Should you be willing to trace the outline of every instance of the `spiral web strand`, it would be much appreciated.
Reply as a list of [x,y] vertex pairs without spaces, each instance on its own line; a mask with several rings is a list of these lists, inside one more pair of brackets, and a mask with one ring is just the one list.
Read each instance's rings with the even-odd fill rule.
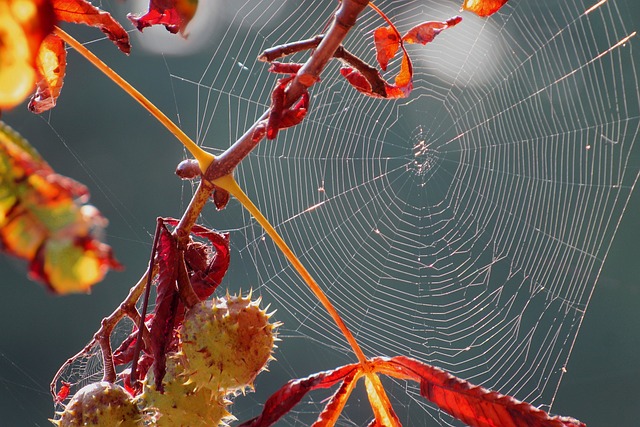
[[[395,101],[375,100],[356,92],[339,74],[336,60],[324,71],[321,82],[312,88],[310,113],[300,126],[281,132],[276,141],[265,141],[237,168],[236,179],[326,291],[368,356],[408,355],[444,369],[464,379],[550,410],[597,279],[640,171],[637,141],[640,118],[637,75],[634,52],[636,24],[629,20],[624,1],[569,0],[532,2],[513,0],[489,20],[465,13],[461,24],[440,34],[431,45],[407,47],[414,63],[414,89],[409,98]],[[256,58],[265,48],[321,34],[336,2],[250,0],[241,5],[220,5],[218,41],[208,66],[172,76],[180,111],[198,110],[193,118],[182,116],[182,127],[203,145],[221,151],[241,135],[267,109],[276,79]],[[355,360],[335,325],[256,222],[233,202],[224,212],[204,215],[209,226],[230,230],[234,258],[230,274],[272,303],[285,327],[275,370],[284,370],[291,379]],[[459,13],[460,1],[383,1],[376,3],[402,32],[426,20],[445,20]],[[415,386],[387,381],[388,390],[404,425],[461,425],[423,400]],[[385,24],[374,12],[365,12],[344,45],[352,52],[374,65],[372,31]],[[325,404],[323,395],[307,401],[284,420],[287,425],[308,425]],[[364,425],[371,416],[366,404],[351,404],[340,425]],[[252,408],[233,412],[241,420],[253,415],[265,398],[257,394]],[[397,57],[386,77],[390,80],[400,65]],[[303,62],[307,54],[296,54],[289,60]],[[281,383],[264,386],[271,392]]]
[[[312,90],[311,112],[303,124],[282,134],[276,142],[265,142],[238,168],[237,179],[322,284],[369,355],[410,355],[450,371],[461,377],[549,409],[610,244],[638,174],[637,150],[638,112],[637,80],[632,57],[634,31],[617,2],[514,2],[487,21],[465,14],[463,22],[426,46],[409,46],[416,72],[414,90],[408,100],[384,101],[369,99],[354,91],[331,66]],[[219,135],[237,139],[265,108],[275,81],[254,58],[265,48],[321,33],[334,4],[262,1],[245,3],[228,26],[208,68],[197,79],[178,75],[176,81],[198,89],[196,134],[203,144],[223,148]],[[323,346],[348,358],[348,349],[336,328],[251,218],[244,216],[233,236],[244,266],[255,266],[256,283],[293,319],[284,321],[291,332],[308,338],[308,347]],[[444,20],[458,13],[458,2],[384,2],[377,3],[402,32],[425,20]],[[432,418],[444,425],[456,423],[420,400],[416,390],[398,383],[391,393],[405,405],[405,421]],[[346,43],[347,48],[374,64],[371,31],[384,23],[373,13],[366,13]],[[286,358],[296,375],[306,375],[293,366],[295,358]],[[304,54],[292,59],[304,62]]]

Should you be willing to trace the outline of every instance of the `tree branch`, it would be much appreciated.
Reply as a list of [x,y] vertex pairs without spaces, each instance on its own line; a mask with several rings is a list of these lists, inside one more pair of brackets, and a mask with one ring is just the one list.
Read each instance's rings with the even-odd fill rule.
[[[368,4],[368,0],[342,0],[329,28],[315,51],[299,71],[294,79],[287,89],[286,94],[284,108],[290,108],[310,86],[319,81],[321,72],[340,46],[348,33],[355,24],[358,16]],[[253,135],[258,125],[268,117],[270,111],[266,111],[242,136],[221,155],[214,160],[204,173],[204,180],[211,181],[232,173],[237,166],[257,145],[261,139],[254,140]]]

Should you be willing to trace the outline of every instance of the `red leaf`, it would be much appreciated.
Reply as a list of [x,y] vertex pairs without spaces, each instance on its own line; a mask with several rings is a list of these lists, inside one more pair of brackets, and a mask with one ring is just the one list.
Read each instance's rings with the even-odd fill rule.
[[387,88],[387,92],[388,98],[398,98],[407,97],[410,93],[413,87],[412,84],[412,77],[413,73],[412,64],[408,55],[405,50],[403,57],[399,74],[395,77],[395,87]]
[[41,113],[54,107],[62,88],[66,67],[66,52],[64,43],[56,34],[49,34],[41,44],[37,59],[37,68],[40,79],[37,83],[37,89],[30,101],[28,107],[33,113]]
[[498,11],[509,0],[465,0],[462,6],[462,9],[474,12],[479,16],[484,17],[489,16]]
[[461,17],[457,16],[443,22],[426,22],[412,28],[402,38],[403,42],[410,43],[419,43],[424,45],[434,40],[434,38],[444,30],[458,24],[462,19]]
[[[412,89],[412,78],[413,74],[412,63],[396,28],[386,15],[376,6],[372,3],[367,4],[376,11],[390,26],[379,28],[374,32],[374,40],[377,52],[377,60],[385,71],[389,60],[394,56],[397,51],[398,47],[402,50],[403,56],[400,70],[393,85],[384,80],[376,70],[370,70],[368,65],[360,65],[358,70],[348,67],[343,67],[340,72],[349,82],[353,86],[359,91],[371,97],[388,99],[401,98],[408,96]],[[383,93],[373,89],[375,86],[377,89],[380,84],[385,88]]]
[[272,425],[279,419],[288,412],[310,391],[323,388],[328,388],[339,382],[351,377],[360,368],[360,364],[350,364],[330,371],[326,371],[315,374],[303,379],[291,380],[277,391],[266,401],[261,415],[243,423],[238,427],[266,427]]
[[377,55],[377,60],[383,70],[386,71],[389,62],[395,55],[400,46],[400,40],[395,29],[390,26],[388,27],[380,27],[374,31],[374,42]]
[[174,34],[180,31],[184,36],[186,27],[196,12],[197,4],[197,0],[151,0],[148,12],[143,15],[137,15],[129,14],[128,17],[140,32],[147,27],[154,25],[164,25],[167,30]]
[[[207,299],[221,282],[228,269],[230,258],[229,237],[229,233],[220,233],[216,231],[197,224],[191,228],[191,233],[196,236],[210,241],[213,246],[203,251],[203,247],[193,241],[189,244],[185,253],[185,259],[191,282],[194,290],[201,300]],[[180,221],[174,218],[163,218],[164,222],[172,226],[176,226]],[[215,250],[215,254],[211,256],[213,248]]]
[[137,329],[138,328],[134,327],[132,332],[120,345],[113,353],[112,355],[114,363],[117,366],[132,362],[132,360],[134,355],[136,342],[138,337]]
[[420,383],[421,395],[448,413],[472,427],[518,426],[539,427],[586,427],[584,423],[569,417],[550,416],[545,412],[529,404],[467,382],[439,369],[408,357],[400,356],[391,358],[380,358],[372,359],[375,371],[389,375],[397,378],[410,379]]
[[350,67],[342,67],[340,70],[341,75],[345,77],[350,84],[357,90],[369,96],[374,97],[382,97],[372,92],[372,87],[369,81],[358,71]]
[[66,22],[84,24],[98,28],[112,40],[121,51],[128,54],[131,47],[129,41],[128,33],[124,29],[110,14],[94,6],[86,0],[52,0],[55,14],[58,19]]
[[156,294],[156,305],[154,315],[150,323],[149,330],[151,338],[151,349],[154,360],[154,375],[156,384],[161,387],[166,368],[165,364],[167,350],[174,336],[174,328],[179,302],[179,297],[176,285],[180,258],[176,242],[166,226],[162,223],[157,255],[158,261],[158,280]]
[[215,290],[222,280],[227,271],[230,260],[229,237],[228,233],[223,234],[210,230],[203,232],[199,232],[199,230],[191,230],[197,235],[209,240],[215,250],[215,254],[211,256],[211,250],[207,247],[207,263],[204,269],[194,269],[189,260],[189,250],[184,254],[189,266],[191,283],[195,292],[201,300],[207,299]]

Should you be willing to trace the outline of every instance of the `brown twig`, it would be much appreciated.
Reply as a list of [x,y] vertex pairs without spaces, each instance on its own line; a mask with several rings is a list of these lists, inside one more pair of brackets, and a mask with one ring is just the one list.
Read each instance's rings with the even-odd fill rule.
[[[347,34],[355,24],[358,16],[369,3],[365,0],[343,0],[340,5],[329,28],[316,49],[300,70],[286,91],[284,108],[290,108],[305,91],[319,80],[320,74],[342,43]],[[211,181],[232,173],[237,166],[259,143],[260,139],[254,140],[253,135],[257,126],[268,117],[269,112],[267,111],[233,144],[221,155],[212,162],[205,172],[204,180]]]
[[[386,97],[385,81],[380,74],[377,68],[376,68],[349,51],[341,44],[334,53],[333,57],[340,60],[344,63],[355,69],[366,78],[370,85],[372,92],[377,94],[382,97]],[[301,51],[317,48],[324,37],[322,34],[313,38],[289,43],[273,47],[266,50],[258,57],[258,60],[271,63],[276,60]]]
[[191,229],[196,222],[205,205],[209,199],[215,187],[213,183],[207,180],[202,179],[199,184],[196,191],[191,200],[188,206],[175,229],[174,228],[173,234],[177,240],[178,248],[180,251],[184,250],[189,240]]
[[[144,296],[142,308],[142,312],[137,320],[138,330],[138,337],[135,344],[134,351],[134,356],[131,369],[131,384],[135,385],[137,378],[138,355],[140,354],[142,347],[142,337],[146,328],[145,323],[150,294],[152,278],[152,275],[148,275],[146,279]],[[153,265],[156,261],[156,257],[159,243],[160,236],[163,226],[163,222],[162,218],[157,218],[156,227],[149,262],[148,270],[152,270]],[[104,355],[104,347],[102,350]]]
[[[99,336],[106,336],[110,337],[111,333],[117,324],[126,316],[130,317],[134,322],[138,320],[140,316],[136,308],[136,304],[144,291],[147,277],[155,275],[155,265],[153,271],[147,270],[135,285],[130,289],[129,293],[125,299],[112,314],[102,320],[100,329],[95,333],[93,339],[79,352],[67,360],[59,369],[54,376],[50,388],[52,396],[56,397],[56,384],[58,380],[63,374],[66,368],[71,365],[77,360],[85,356],[90,353],[92,349],[99,341]],[[145,328],[143,332],[145,342],[149,339],[149,335]]]
[[[284,108],[290,108],[310,86],[319,81],[321,72],[340,47],[347,34],[355,24],[358,16],[368,4],[368,0],[342,0],[329,28],[318,44],[316,49],[287,88],[285,94]],[[195,194],[173,233],[178,242],[178,247],[182,248],[188,241],[191,230],[215,187],[213,181],[232,173],[239,163],[257,146],[261,139],[253,139],[255,128],[268,118],[269,111],[266,111],[245,133],[220,156],[214,159],[206,170]],[[55,399],[56,383],[66,368],[82,357],[89,353],[96,343],[100,345],[105,359],[105,380],[115,381],[116,375],[113,363],[110,340],[111,333],[121,319],[128,316],[137,321],[142,320],[142,331],[145,342],[148,335],[144,322],[144,317],[137,312],[136,305],[144,290],[147,279],[155,274],[155,268],[149,270],[131,290],[124,302],[109,316],[103,320],[92,341],[80,352],[65,362],[55,375],[51,385],[51,392]],[[82,49],[81,45],[76,47],[73,39],[57,28],[57,33],[62,35],[66,41],[78,49]],[[148,109],[150,108],[144,97],[138,95],[136,99]],[[182,131],[163,122],[172,132],[182,135]],[[100,69],[108,75],[114,74],[104,70],[109,68],[105,66]],[[208,159],[204,158],[200,163],[204,164]]]
[[324,37],[324,35],[318,35],[312,38],[284,44],[272,47],[263,51],[263,53],[259,55],[257,59],[260,61],[270,63],[276,60],[298,52],[317,48]]

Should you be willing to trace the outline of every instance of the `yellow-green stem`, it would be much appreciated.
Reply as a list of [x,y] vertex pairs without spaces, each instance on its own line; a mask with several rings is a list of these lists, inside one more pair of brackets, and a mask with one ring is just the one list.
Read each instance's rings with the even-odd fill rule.
[[201,170],[205,171],[214,159],[213,155],[205,151],[195,143],[172,121],[150,101],[123,78],[103,62],[96,56],[73,37],[58,27],[56,27],[55,33],[114,82],[128,94],[137,101],[173,134],[185,147],[194,157],[198,162]]
[[231,175],[227,175],[213,181],[214,184],[226,190],[237,199],[252,215],[274,241],[278,247],[300,275],[336,323],[354,351],[360,363],[365,365],[367,360],[361,348],[333,305],[324,292],[315,281],[309,272],[299,260],[274,228],[253,203],[244,192]]
[[387,427],[396,427],[400,425],[397,417],[393,411],[390,401],[380,380],[376,373],[372,371],[367,359],[357,341],[340,316],[336,309],[308,271],[270,223],[244,192],[231,175],[226,175],[213,181],[213,183],[227,191],[237,199],[259,223],[280,249],[330,315],[343,334],[357,357],[367,381],[367,387],[369,399],[379,425]]
[[[370,403],[382,409],[382,414],[375,411],[378,422],[388,426],[396,425],[397,418],[392,413],[391,405],[384,389],[378,377],[369,367],[368,361],[361,348],[333,305],[314,279],[269,222],[247,196],[234,179],[232,175],[226,175],[213,181],[213,183],[224,189],[238,199],[241,203],[261,225],[274,241],[333,319],[347,340],[363,368],[367,381],[370,398],[375,400]],[[215,159],[213,155],[203,150],[149,100],[78,41],[60,28],[56,26],[55,33],[143,106],[148,111],[174,135],[197,160],[202,171],[206,171],[209,166]]]

